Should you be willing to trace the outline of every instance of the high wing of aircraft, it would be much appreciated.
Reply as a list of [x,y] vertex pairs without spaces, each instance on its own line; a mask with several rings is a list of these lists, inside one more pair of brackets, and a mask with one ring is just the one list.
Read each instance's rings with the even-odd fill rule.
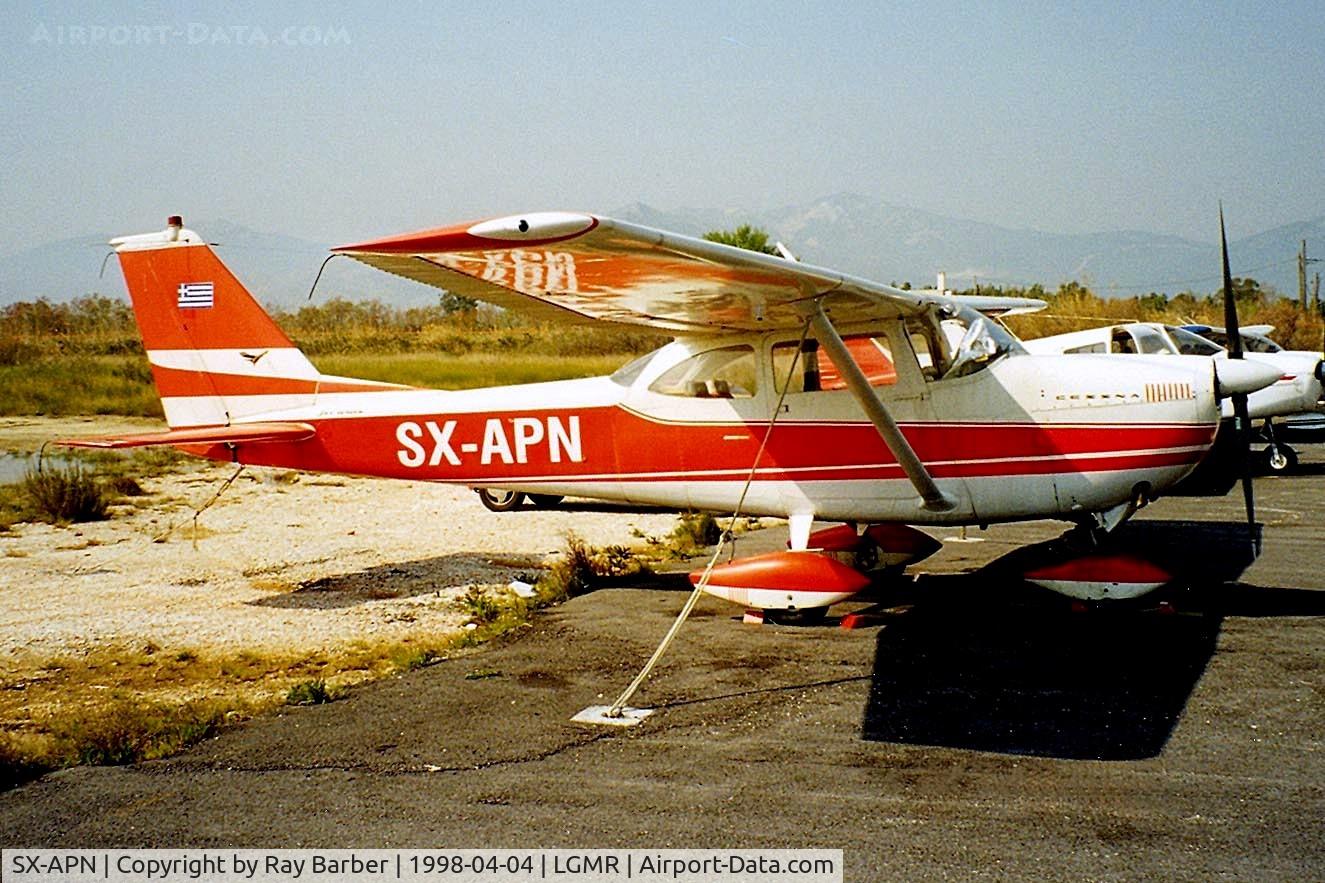
[[[868,545],[894,565],[933,551],[934,542],[910,527],[1058,517],[1098,532],[1111,528],[1190,473],[1210,449],[1220,425],[1220,399],[1267,386],[1279,372],[1254,363],[1203,359],[1123,362],[1113,358],[1030,354],[1006,329],[973,307],[1000,308],[935,292],[905,291],[823,268],[586,214],[558,212],[518,215],[360,242],[333,250],[389,272],[557,323],[593,322],[667,330],[676,339],[609,376],[478,390],[429,390],[320,374],[200,238],[173,216],[166,231],[113,239],[170,429],[160,433],[66,443],[117,446],[169,444],[212,459],[299,469],[451,483],[555,498],[570,495],[689,509],[787,517],[792,551],[715,570],[708,590],[737,602],[773,610],[820,610],[860,589],[860,573],[812,549]],[[1138,591],[1133,583],[1114,579],[1061,590],[1113,597]],[[850,525],[810,536],[814,520]],[[1034,309],[1037,301],[1012,301],[1008,309]]]
[[[1265,466],[1275,473],[1291,470],[1297,461],[1296,451],[1278,436],[1275,418],[1311,417],[1317,419],[1325,412],[1325,362],[1317,352],[1284,350],[1264,336],[1270,326],[1248,326],[1241,329],[1246,359],[1278,368],[1279,376],[1272,385],[1250,394],[1247,400],[1249,418],[1263,421],[1261,430],[1268,444],[1263,453]],[[1158,323],[1131,322],[1023,341],[1028,351],[1044,354],[1109,354],[1137,356],[1189,356],[1226,359],[1229,339],[1224,329],[1207,326],[1175,326]],[[1232,417],[1232,401],[1224,401],[1223,416]]]

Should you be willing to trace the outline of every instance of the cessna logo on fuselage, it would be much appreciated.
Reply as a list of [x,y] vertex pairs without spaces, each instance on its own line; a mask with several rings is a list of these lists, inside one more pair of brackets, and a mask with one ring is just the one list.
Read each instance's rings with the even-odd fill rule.
[[583,461],[579,416],[569,416],[563,421],[559,416],[543,417],[488,418],[484,421],[481,439],[457,435],[459,420],[407,422],[398,423],[396,437],[400,447],[397,453],[400,464],[409,468],[443,465],[460,466],[477,456],[479,465],[528,463],[532,453],[537,463],[543,461],[554,463]]

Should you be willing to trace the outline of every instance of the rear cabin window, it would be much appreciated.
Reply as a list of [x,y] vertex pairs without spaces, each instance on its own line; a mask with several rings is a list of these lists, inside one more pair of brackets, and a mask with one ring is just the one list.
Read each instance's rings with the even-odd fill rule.
[[[773,367],[778,393],[782,392],[790,375],[790,392],[805,392],[843,390],[847,388],[846,382],[837,366],[814,338],[807,338],[803,343],[791,342],[776,344],[773,349]],[[872,385],[878,387],[896,385],[897,375],[888,338],[880,333],[844,336],[843,341],[856,364]],[[796,359],[797,347],[801,347],[800,357]]]
[[1106,346],[1102,341],[1095,343],[1065,349],[1064,354],[1106,353]]
[[753,347],[746,345],[739,345],[707,351],[694,355],[665,372],[649,387],[652,392],[667,395],[700,398],[750,398],[757,392],[757,373]]

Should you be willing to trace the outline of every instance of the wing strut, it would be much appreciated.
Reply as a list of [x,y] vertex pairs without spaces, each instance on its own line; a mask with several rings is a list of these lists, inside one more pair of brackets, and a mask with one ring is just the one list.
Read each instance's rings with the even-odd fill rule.
[[923,500],[923,508],[943,513],[956,507],[956,501],[938,487],[855,361],[822,308],[821,302],[816,299],[811,320],[818,339],[836,365],[848,388],[863,408],[883,440]]

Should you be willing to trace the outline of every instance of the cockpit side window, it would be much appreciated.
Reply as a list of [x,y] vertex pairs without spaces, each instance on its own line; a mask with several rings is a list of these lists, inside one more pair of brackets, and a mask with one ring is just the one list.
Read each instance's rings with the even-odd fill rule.
[[[800,357],[796,358],[798,342],[777,343],[773,348],[773,369],[778,392],[782,392],[790,377],[790,392],[807,392],[841,390],[847,388],[846,382],[837,366],[814,338],[806,338],[800,345]],[[876,387],[896,385],[897,377],[890,341],[882,332],[844,336],[843,341],[856,364],[872,385]]]
[[1110,348],[1110,353],[1135,354],[1138,352],[1135,342],[1131,334],[1126,329],[1118,328],[1112,332]]
[[1171,352],[1169,345],[1159,333],[1150,328],[1142,326],[1135,326],[1131,330],[1141,354],[1167,354]]
[[904,325],[923,376],[927,380],[935,380],[943,376],[949,364],[948,351],[944,345],[946,341],[937,333],[934,324],[921,318],[906,318]]
[[1213,356],[1221,352],[1222,348],[1210,341],[1196,334],[1174,326],[1166,326],[1167,331],[1177,347],[1180,354],[1189,355]]
[[744,344],[706,351],[695,355],[666,371],[649,387],[652,392],[667,395],[700,398],[752,398],[757,390],[757,370],[753,347]]

